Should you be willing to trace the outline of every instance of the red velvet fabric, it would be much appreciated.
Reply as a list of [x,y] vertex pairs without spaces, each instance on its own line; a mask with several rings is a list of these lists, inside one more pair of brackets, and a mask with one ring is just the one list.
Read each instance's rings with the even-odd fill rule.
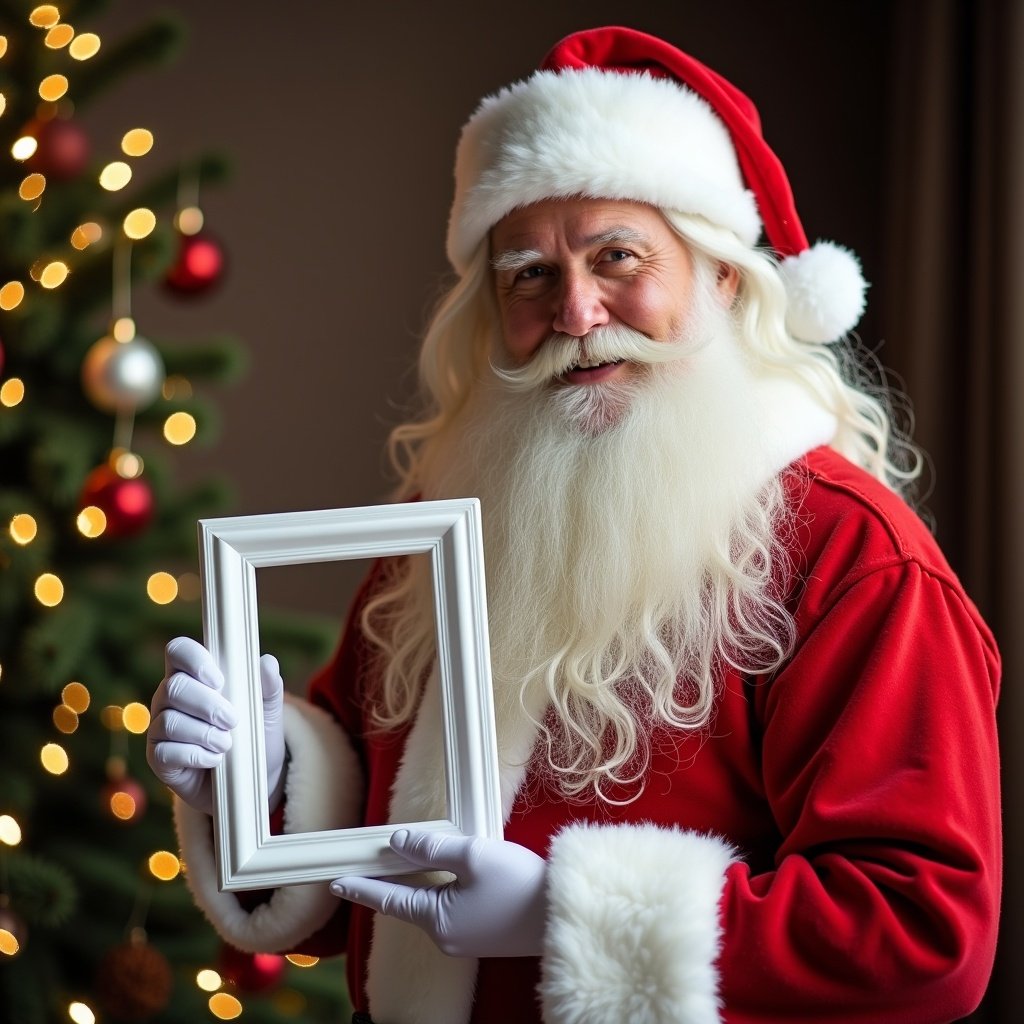
[[[642,796],[626,806],[567,804],[538,786],[517,801],[505,837],[544,854],[558,829],[573,821],[659,823],[722,836],[738,847],[744,859],[729,869],[719,907],[723,939],[718,965],[724,1021],[741,1024],[807,1020],[862,1024],[950,1021],[970,1012],[985,990],[994,955],[1001,875],[998,759],[995,720],[1000,664],[994,640],[925,528],[897,497],[832,451],[822,447],[795,464],[787,479],[801,511],[797,579],[789,600],[799,633],[795,654],[771,679],[727,676],[708,736],[660,736]],[[527,1024],[541,1021],[535,990],[540,968],[536,960],[481,960],[473,1024]],[[363,648],[350,625],[337,657],[314,681],[310,695],[357,738],[365,733],[362,694],[368,679]],[[370,938],[370,913],[355,906],[347,933],[344,913],[308,947],[317,953],[346,950],[355,1007],[365,1009],[364,973]],[[358,742],[369,780],[365,823],[383,823],[404,736]],[[687,864],[666,865],[665,885],[686,874]]]

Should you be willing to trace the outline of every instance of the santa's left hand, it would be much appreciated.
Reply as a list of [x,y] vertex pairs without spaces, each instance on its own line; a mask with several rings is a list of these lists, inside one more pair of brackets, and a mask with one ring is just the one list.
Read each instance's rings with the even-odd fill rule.
[[354,876],[339,878],[330,885],[334,894],[422,928],[445,954],[459,957],[540,956],[546,916],[546,862],[532,851],[512,842],[476,837],[472,838],[400,829],[391,836],[391,849],[409,862],[411,870],[439,870],[454,873],[458,878],[446,884],[421,889],[384,880]]

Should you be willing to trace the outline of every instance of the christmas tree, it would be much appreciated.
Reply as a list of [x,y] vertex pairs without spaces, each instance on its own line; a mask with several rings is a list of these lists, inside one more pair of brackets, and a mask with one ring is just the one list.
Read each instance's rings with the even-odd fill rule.
[[[215,416],[200,386],[229,382],[241,370],[242,350],[231,338],[207,337],[188,343],[158,337],[159,324],[135,324],[130,306],[133,289],[161,286],[187,301],[219,283],[224,253],[203,229],[198,190],[226,179],[226,160],[207,153],[159,165],[153,130],[125,124],[119,152],[96,153],[75,115],[95,96],[174,53],[183,28],[171,19],[156,20],[112,44],[87,28],[101,6],[93,0],[34,6],[5,0],[0,3],[0,753],[0,1022],[193,1022],[246,1014],[246,1020],[346,1019],[340,963],[309,965],[308,958],[254,957],[224,947],[196,911],[182,879],[166,792],[144,763],[148,702],[161,675],[163,643],[176,634],[201,635],[195,521],[227,510],[230,494],[219,481],[184,489],[174,485],[172,449],[215,436]],[[325,658],[337,625],[265,615],[260,629],[285,666]]]

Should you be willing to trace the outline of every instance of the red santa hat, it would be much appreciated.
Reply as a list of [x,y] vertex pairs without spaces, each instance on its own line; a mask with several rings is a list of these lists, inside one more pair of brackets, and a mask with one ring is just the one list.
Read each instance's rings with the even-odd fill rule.
[[606,27],[577,32],[556,44],[532,76],[484,99],[463,130],[456,155],[455,194],[448,230],[448,256],[455,269],[463,273],[490,228],[512,210],[545,199],[576,196],[632,200],[699,216],[731,230],[749,247],[757,244],[762,232],[777,256],[788,296],[787,325],[797,339],[815,342],[835,341],[853,328],[863,314],[866,285],[854,253],[830,242],[807,243],[784,168],[763,138],[758,113],[750,99],[716,72],[660,39],[629,28]]

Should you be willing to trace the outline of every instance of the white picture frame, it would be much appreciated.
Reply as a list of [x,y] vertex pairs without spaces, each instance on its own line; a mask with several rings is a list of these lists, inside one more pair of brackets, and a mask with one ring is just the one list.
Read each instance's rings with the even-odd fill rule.
[[[240,713],[231,748],[214,774],[214,839],[221,891],[267,888],[324,881],[348,874],[383,876],[409,872],[409,866],[388,848],[394,830],[404,825],[441,833],[501,838],[503,832],[491,681],[481,523],[478,499],[470,498],[206,519],[198,523],[205,643],[224,673],[226,695]],[[262,567],[411,554],[428,554],[432,564],[439,674],[442,705],[448,819],[285,835],[270,834],[259,661],[259,637],[256,570]]]

